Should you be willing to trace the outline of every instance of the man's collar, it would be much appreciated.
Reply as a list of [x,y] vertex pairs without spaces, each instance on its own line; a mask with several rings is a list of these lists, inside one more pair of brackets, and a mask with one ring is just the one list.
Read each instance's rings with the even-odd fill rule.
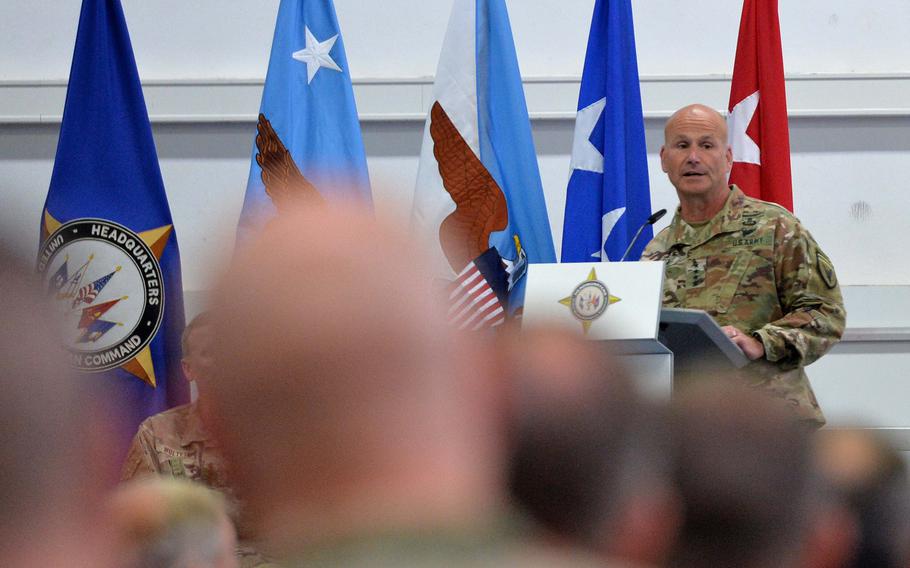
[[215,442],[208,434],[202,419],[198,401],[194,401],[186,406],[186,411],[184,415],[185,420],[184,425],[179,434],[180,440],[182,446],[188,446],[197,442],[205,442],[206,446],[214,446]]
[[734,232],[742,229],[742,212],[745,196],[743,192],[735,185],[731,185],[729,194],[721,210],[703,226],[697,228],[690,225],[681,218],[681,206],[677,207],[676,213],[671,225],[671,243],[697,246],[716,235],[724,233]]

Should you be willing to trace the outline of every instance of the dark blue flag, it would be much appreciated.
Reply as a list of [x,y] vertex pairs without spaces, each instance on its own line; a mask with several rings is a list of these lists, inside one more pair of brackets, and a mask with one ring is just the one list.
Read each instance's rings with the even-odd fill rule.
[[[593,15],[580,91],[565,212],[561,261],[571,262],[619,260],[639,227],[651,213],[646,151],[639,81],[630,0],[597,0]],[[627,258],[637,259],[653,234],[649,225]]]
[[180,341],[184,320],[179,252],[128,32],[119,0],[83,0],[54,168],[41,222],[41,243],[37,270],[43,275],[63,328],[64,338],[75,368],[95,375],[102,381],[124,423],[118,435],[124,447],[143,418],[188,400],[188,389],[180,367]]

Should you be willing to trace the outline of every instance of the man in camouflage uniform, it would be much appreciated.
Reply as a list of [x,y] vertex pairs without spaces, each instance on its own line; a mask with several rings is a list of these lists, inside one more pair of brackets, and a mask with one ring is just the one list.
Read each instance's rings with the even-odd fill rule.
[[[225,494],[233,506],[233,518],[240,541],[237,552],[243,568],[262,566],[266,561],[249,545],[250,529],[239,514],[240,505],[226,479],[224,461],[215,440],[206,432],[201,414],[204,409],[199,400],[174,408],[150,417],[141,423],[128,452],[121,474],[121,482],[145,475],[160,475],[188,479],[202,483]],[[212,349],[214,330],[208,314],[202,313],[191,321],[185,328],[181,342],[183,357],[181,361],[185,376],[196,384],[215,373]]]
[[676,111],[665,126],[665,143],[660,152],[661,163],[681,201],[672,222],[647,245],[642,259],[665,261],[664,306],[706,310],[722,327],[728,336],[752,362],[737,373],[750,384],[763,387],[792,405],[800,419],[821,426],[825,421],[803,368],[818,359],[841,337],[845,324],[845,311],[833,265],[798,219],[778,205],[747,197],[737,186],[728,186],[726,180],[732,165],[732,151],[727,142],[726,122],[718,112],[701,105],[692,105]]

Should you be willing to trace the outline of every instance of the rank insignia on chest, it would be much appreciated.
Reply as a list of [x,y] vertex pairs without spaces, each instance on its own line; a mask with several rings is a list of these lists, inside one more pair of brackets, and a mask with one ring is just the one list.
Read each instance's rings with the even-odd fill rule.
[[687,288],[697,288],[703,286],[705,282],[706,262],[706,258],[701,258],[699,259],[691,259],[687,261],[686,268],[686,284]]

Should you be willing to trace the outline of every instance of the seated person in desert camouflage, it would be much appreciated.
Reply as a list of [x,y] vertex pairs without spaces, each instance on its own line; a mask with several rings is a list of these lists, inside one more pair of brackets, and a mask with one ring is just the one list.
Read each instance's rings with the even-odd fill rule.
[[[129,449],[120,480],[125,481],[139,476],[156,474],[197,481],[222,492],[234,502],[236,512],[240,508],[226,479],[224,462],[215,441],[206,431],[202,418],[205,408],[205,381],[216,373],[211,351],[214,329],[207,313],[201,313],[185,327],[181,342],[183,355],[182,366],[187,379],[195,383],[200,393],[200,398],[189,404],[173,408],[150,417],[141,423]],[[236,513],[234,519],[241,545],[238,549],[242,568],[258,566],[263,560],[248,543],[251,537],[249,528]]]
[[803,368],[825,354],[842,336],[846,314],[832,263],[796,217],[778,205],[747,197],[738,187],[726,184],[733,160],[724,118],[717,111],[702,105],[689,105],[673,114],[665,126],[665,142],[660,151],[662,168],[676,189],[680,204],[671,223],[647,245],[642,259],[665,261],[663,306],[700,309],[710,314],[752,362],[739,372],[740,378],[790,402],[801,419],[820,427],[825,420]]

